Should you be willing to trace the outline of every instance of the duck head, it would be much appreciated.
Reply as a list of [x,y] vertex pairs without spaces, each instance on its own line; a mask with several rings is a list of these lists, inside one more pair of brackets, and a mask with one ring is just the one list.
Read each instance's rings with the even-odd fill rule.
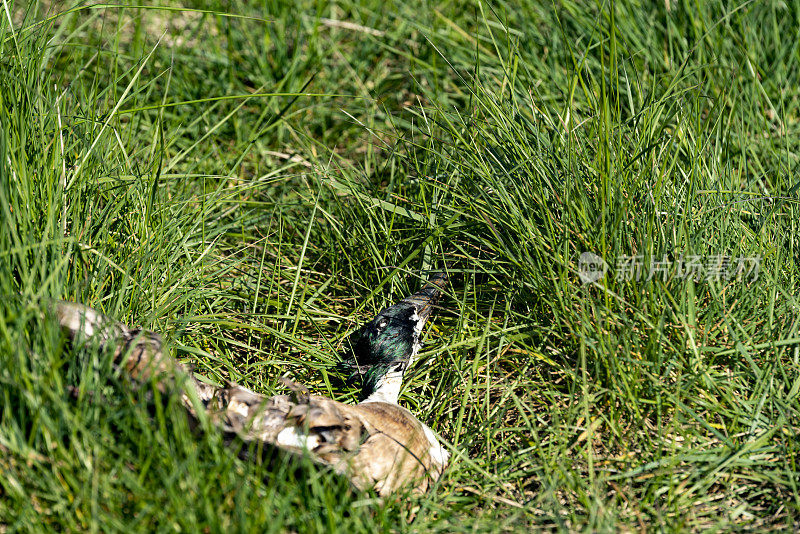
[[397,303],[380,311],[376,317],[349,336],[345,343],[346,348],[342,366],[350,372],[349,382],[361,380],[362,390],[362,399],[396,403],[398,398],[403,375],[414,359],[421,346],[420,339],[422,328],[430,316],[447,282],[447,276],[442,273],[433,276],[421,290]]

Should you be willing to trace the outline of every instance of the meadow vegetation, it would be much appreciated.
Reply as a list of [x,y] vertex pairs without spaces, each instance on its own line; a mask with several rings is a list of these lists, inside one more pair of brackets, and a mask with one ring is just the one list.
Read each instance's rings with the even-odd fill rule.
[[[798,154],[800,150],[800,4],[795,2],[351,1],[145,1],[138,5],[2,1],[0,18],[0,532],[439,531],[797,529],[800,518],[800,382]],[[277,378],[287,372],[313,390],[348,402],[358,396],[335,371],[342,339],[381,308],[419,287],[430,272],[445,268],[452,274],[450,292],[427,330],[423,354],[408,376],[400,401],[443,437],[453,462],[432,492],[379,503],[324,470],[287,464],[277,469],[238,459],[214,433],[191,434],[179,402],[129,385],[96,350],[67,347],[48,310],[48,297],[82,301],[126,322],[163,332],[176,356],[211,381],[233,380],[265,395],[281,391]],[[610,265],[605,277],[587,285],[578,277],[582,252],[598,254]],[[721,262],[758,261],[757,273],[713,271]],[[638,258],[642,276],[624,269],[624,258]],[[682,268],[691,257],[704,265],[693,277]]]

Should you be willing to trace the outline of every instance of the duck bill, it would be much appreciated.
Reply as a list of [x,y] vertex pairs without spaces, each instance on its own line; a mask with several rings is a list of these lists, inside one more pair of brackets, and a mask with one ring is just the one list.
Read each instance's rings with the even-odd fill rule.
[[405,298],[402,302],[412,305],[416,308],[417,315],[423,322],[427,321],[436,306],[441,295],[448,282],[448,278],[446,273],[437,273],[430,278],[424,287],[416,293]]

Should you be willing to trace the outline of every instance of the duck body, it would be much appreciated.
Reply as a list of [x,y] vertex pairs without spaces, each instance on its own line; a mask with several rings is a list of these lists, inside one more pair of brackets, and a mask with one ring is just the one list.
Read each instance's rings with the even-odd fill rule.
[[308,454],[315,462],[329,466],[335,471],[348,477],[358,489],[365,490],[373,489],[381,496],[387,496],[403,487],[410,485],[418,492],[424,492],[443,472],[449,456],[431,430],[406,409],[396,404],[383,402],[364,402],[354,405],[346,404],[321,396],[296,392],[303,386],[287,383],[295,392],[291,395],[278,395],[266,398],[239,386],[216,391],[214,400],[208,403],[211,418],[227,432],[233,432],[245,441],[268,443],[297,454]]
[[206,417],[223,433],[236,435],[246,443],[259,443],[310,458],[349,478],[357,489],[375,491],[384,498],[406,486],[423,493],[439,478],[448,463],[449,455],[430,428],[397,403],[403,376],[420,348],[419,336],[446,282],[446,277],[438,274],[419,292],[381,311],[374,319],[350,336],[344,356],[345,367],[351,370],[351,375],[362,378],[362,403],[347,404],[322,396],[310,394],[305,387],[286,378],[281,380],[291,393],[267,397],[233,383],[217,387],[195,380],[188,370],[163,350],[161,336],[153,332],[132,329],[84,305],[63,301],[56,304],[56,316],[70,338],[88,340],[113,349],[116,364],[136,382],[154,380],[160,389],[172,384],[182,390],[182,402],[193,419]]

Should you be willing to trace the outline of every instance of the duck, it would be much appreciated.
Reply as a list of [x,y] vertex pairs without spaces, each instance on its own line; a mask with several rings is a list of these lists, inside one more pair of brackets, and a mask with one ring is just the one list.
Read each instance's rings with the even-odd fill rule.
[[445,272],[432,276],[419,291],[384,309],[346,338],[339,368],[348,373],[348,383],[361,382],[360,402],[349,404],[311,393],[307,387],[284,376],[279,380],[289,393],[270,396],[260,394],[233,382],[218,386],[197,379],[189,368],[177,361],[166,349],[161,335],[152,331],[130,327],[88,306],[74,302],[58,301],[54,309],[59,323],[72,342],[94,343],[102,350],[111,350],[116,366],[136,384],[151,382],[162,391],[176,387],[180,392],[182,403],[193,422],[206,417],[211,426],[227,436],[234,436],[244,444],[282,451],[294,456],[303,456],[348,478],[356,490],[373,491],[382,499],[407,488],[420,495],[435,486],[448,464],[450,455],[431,428],[398,402],[406,372],[414,362],[421,347],[421,333],[449,283]]

